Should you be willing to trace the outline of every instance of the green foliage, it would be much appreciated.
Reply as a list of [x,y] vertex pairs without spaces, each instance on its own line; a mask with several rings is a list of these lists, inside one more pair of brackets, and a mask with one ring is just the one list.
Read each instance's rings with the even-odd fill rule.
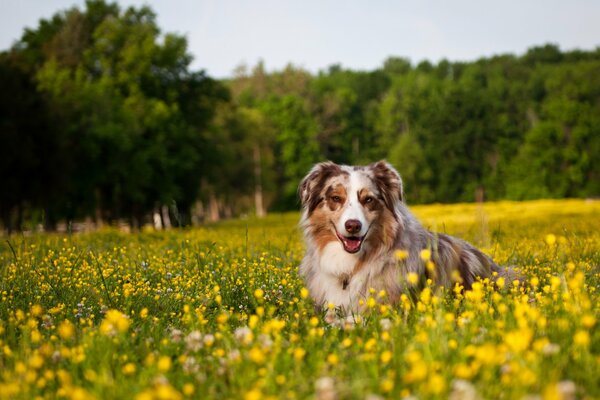
[[240,65],[232,79],[220,83],[191,68],[186,38],[159,30],[154,12],[148,7],[121,9],[117,3],[89,0],[83,10],[75,8],[57,14],[25,32],[16,46],[0,55],[0,81],[4,90],[0,94],[0,170],[6,178],[0,200],[2,225],[8,230],[24,228],[24,222],[43,223],[50,229],[60,220],[80,220],[87,217],[110,222],[126,219],[137,227],[161,210],[171,209],[171,216],[183,224],[203,219],[242,214],[264,206],[274,210],[297,209],[296,185],[313,163],[326,159],[348,164],[365,164],[386,157],[404,176],[407,200],[420,203],[505,199],[531,199],[543,197],[596,197],[600,193],[600,50],[563,52],[553,44],[531,48],[524,56],[500,55],[467,63],[442,60],[436,64],[424,61],[415,66],[404,58],[390,57],[375,71],[353,71],[336,64],[316,75],[290,65],[280,71],[269,72],[262,61],[251,69]]
[[264,112],[271,117],[271,122],[276,132],[275,143],[279,161],[281,162],[282,168],[279,178],[282,185],[280,196],[281,208],[294,208],[296,202],[297,184],[311,167],[315,163],[319,161],[319,151],[316,139],[317,130],[315,121],[305,108],[303,100],[299,97],[294,95],[287,95],[281,98],[274,98],[263,105]]
[[[50,226],[59,218],[75,219],[93,215],[97,218],[110,221],[129,217],[133,226],[139,226],[148,214],[164,205],[180,204],[184,221],[189,223],[189,210],[199,194],[204,155],[212,152],[210,125],[217,104],[227,99],[227,92],[223,87],[200,72],[189,71],[190,57],[185,38],[170,34],[161,36],[154,13],[147,7],[122,11],[116,4],[107,4],[102,1],[88,1],[84,11],[73,9],[57,15],[50,21],[41,21],[38,31],[27,30],[20,43],[4,58],[22,60],[35,86],[32,96],[39,96],[53,114],[51,119],[38,112],[34,118],[52,129],[48,133],[57,143],[57,157],[64,161],[60,168],[47,162],[42,167],[52,171],[60,170],[61,182],[50,182],[52,189],[60,190],[54,197],[33,205],[41,207],[45,212],[46,224]],[[23,183],[37,177],[26,171],[18,177]],[[12,207],[25,208],[28,197],[22,196]],[[18,133],[22,136],[39,134],[24,126]],[[39,198],[41,193],[34,193],[31,198]],[[3,209],[11,211],[10,204]]]

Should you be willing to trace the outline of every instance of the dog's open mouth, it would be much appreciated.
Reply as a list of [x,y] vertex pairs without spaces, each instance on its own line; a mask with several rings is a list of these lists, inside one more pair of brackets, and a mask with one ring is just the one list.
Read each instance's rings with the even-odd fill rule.
[[349,253],[355,253],[360,251],[364,238],[365,237],[347,237],[338,233],[336,229],[337,237],[342,243],[345,250]]

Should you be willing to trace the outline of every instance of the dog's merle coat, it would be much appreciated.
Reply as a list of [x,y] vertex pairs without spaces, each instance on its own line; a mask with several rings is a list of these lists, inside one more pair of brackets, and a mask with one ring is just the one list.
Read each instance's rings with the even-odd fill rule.
[[[468,290],[477,278],[491,278],[494,271],[502,273],[501,269],[486,255],[463,240],[444,234],[433,233],[425,229],[410,212],[404,202],[402,181],[397,171],[384,160],[367,166],[348,166],[327,162],[315,165],[298,187],[303,210],[301,222],[307,249],[300,267],[300,273],[317,305],[333,304],[347,311],[359,311],[359,300],[369,295],[369,289],[385,290],[389,302],[395,303],[404,291],[422,288],[427,279],[431,279],[438,286],[451,287],[457,282]],[[419,277],[417,285],[410,287],[405,278],[412,271]],[[421,251],[429,248],[433,265],[422,260]],[[408,257],[399,259],[396,255],[397,250],[403,250]]]

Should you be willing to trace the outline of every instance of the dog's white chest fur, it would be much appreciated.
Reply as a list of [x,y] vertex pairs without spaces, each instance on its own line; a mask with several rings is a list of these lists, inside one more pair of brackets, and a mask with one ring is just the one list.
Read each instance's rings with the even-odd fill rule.
[[360,299],[364,297],[368,278],[369,270],[373,271],[373,265],[365,266],[356,271],[356,266],[360,259],[362,251],[355,254],[351,254],[345,251],[340,242],[330,242],[320,252],[316,252],[302,262],[305,270],[311,264],[319,267],[310,269],[312,276],[307,280],[308,287],[317,302],[324,305],[331,304],[346,310],[355,310]]
[[323,248],[319,257],[319,263],[321,271],[334,276],[348,275],[352,273],[359,259],[358,253],[352,254],[345,251],[339,242],[331,242]]

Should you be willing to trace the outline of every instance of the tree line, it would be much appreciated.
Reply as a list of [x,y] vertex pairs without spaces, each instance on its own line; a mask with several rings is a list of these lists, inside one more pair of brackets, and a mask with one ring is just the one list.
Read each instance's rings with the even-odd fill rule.
[[522,56],[500,55],[471,62],[423,61],[415,65],[406,59],[391,57],[374,71],[353,71],[336,64],[314,75],[291,64],[281,71],[267,72],[263,64],[237,67],[230,79],[216,80],[192,68],[185,37],[159,31],[154,12],[148,7],[126,8],[101,0],[87,0],[84,9],[72,8],[40,21],[36,28],[26,29],[17,44],[0,54],[0,167],[1,174],[0,217],[6,231],[42,224],[52,230],[59,221],[93,220],[97,225],[126,220],[135,228],[152,221],[161,226],[183,225],[248,213],[263,215],[268,210],[297,210],[296,185],[315,162],[327,159],[346,164],[362,164],[385,158],[403,174],[408,202],[418,203],[553,197],[594,197],[600,195],[600,48],[593,51],[562,51],[554,44],[531,48]]

